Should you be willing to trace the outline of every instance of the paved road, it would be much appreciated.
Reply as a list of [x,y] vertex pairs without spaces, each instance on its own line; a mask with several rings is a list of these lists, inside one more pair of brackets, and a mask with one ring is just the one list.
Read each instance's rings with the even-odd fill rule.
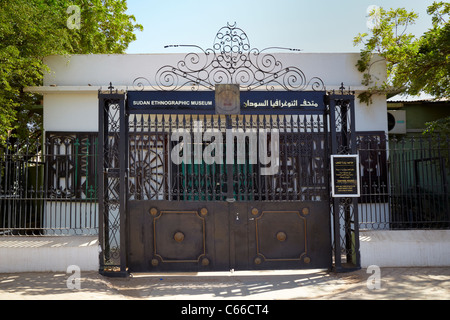
[[[81,272],[80,282],[76,282],[73,275],[64,273],[16,273],[0,274],[0,300],[7,300],[108,300],[139,299],[162,300],[276,300],[309,299],[331,299],[346,300],[351,299],[380,300],[387,299],[391,300],[428,299],[450,300],[450,266],[440,268],[381,268],[379,273],[375,270],[362,269],[354,272],[337,274],[321,270],[293,271],[235,272],[229,272],[174,274],[134,274],[128,278],[110,278],[104,277],[95,272]],[[378,273],[380,281],[376,282]]]

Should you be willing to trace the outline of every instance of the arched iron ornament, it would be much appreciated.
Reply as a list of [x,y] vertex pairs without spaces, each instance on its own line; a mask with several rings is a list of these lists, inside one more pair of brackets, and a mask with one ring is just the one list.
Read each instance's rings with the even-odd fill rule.
[[309,89],[315,91],[325,91],[325,84],[319,77],[314,77],[308,80],[303,71],[294,66],[284,67],[281,61],[276,58],[274,54],[266,52],[271,49],[282,49],[296,51],[301,50],[276,47],[271,47],[261,50],[251,47],[248,37],[242,29],[236,27],[236,23],[222,28],[216,34],[213,47],[205,50],[195,45],[174,45],[165,47],[191,47],[199,49],[200,53],[190,52],[174,66],[166,65],[160,68],[155,75],[155,84],[152,84],[146,77],[138,77],[133,82],[133,89],[142,91],[146,86],[150,86],[154,89],[164,91],[175,91],[189,86],[194,92],[202,87],[207,89],[214,90],[215,84],[239,84],[242,90],[250,91],[259,88],[264,88],[268,91],[272,91],[279,87],[289,91],[303,91]]

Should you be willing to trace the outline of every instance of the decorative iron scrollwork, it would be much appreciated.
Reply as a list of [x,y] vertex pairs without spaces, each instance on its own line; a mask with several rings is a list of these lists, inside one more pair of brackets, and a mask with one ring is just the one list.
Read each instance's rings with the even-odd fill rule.
[[251,47],[248,37],[242,29],[232,25],[228,24],[217,32],[214,42],[213,47],[205,50],[198,46],[185,45],[167,46],[165,47],[193,47],[199,49],[200,53],[190,52],[174,66],[166,65],[162,67],[156,72],[154,84],[145,77],[138,77],[133,82],[133,89],[142,91],[147,85],[157,90],[168,91],[175,91],[187,86],[194,91],[204,88],[214,90],[215,84],[239,84],[242,90],[252,90],[263,87],[268,91],[272,91],[279,87],[289,91],[302,91],[309,88],[314,91],[325,91],[325,86],[321,78],[315,77],[308,80],[303,71],[294,66],[284,67],[281,61],[272,53],[266,52],[271,49],[284,49],[294,51],[299,49],[292,49],[272,47],[261,50]]

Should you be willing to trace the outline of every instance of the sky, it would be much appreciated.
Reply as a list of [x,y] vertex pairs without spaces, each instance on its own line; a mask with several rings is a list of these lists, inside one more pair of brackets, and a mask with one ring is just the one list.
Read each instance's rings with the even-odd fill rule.
[[129,45],[126,53],[166,53],[187,52],[186,48],[163,48],[167,45],[197,45],[204,49],[212,48],[216,32],[228,23],[235,24],[247,34],[251,48],[263,49],[272,46],[300,49],[304,52],[359,52],[361,48],[353,46],[353,39],[357,34],[369,31],[367,24],[367,7],[374,5],[387,9],[403,7],[420,15],[416,23],[407,29],[418,37],[431,27],[431,18],[426,12],[427,7],[432,4],[434,0],[269,0],[227,0],[223,1],[211,0],[128,0],[128,14],[134,15],[137,23],[143,25],[144,31],[136,31],[137,39]]

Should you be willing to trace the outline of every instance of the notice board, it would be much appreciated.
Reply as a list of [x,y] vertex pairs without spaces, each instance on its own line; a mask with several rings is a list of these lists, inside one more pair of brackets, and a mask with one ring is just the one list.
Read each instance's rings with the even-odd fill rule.
[[359,164],[359,155],[331,155],[331,167],[332,197],[360,197],[360,187]]

